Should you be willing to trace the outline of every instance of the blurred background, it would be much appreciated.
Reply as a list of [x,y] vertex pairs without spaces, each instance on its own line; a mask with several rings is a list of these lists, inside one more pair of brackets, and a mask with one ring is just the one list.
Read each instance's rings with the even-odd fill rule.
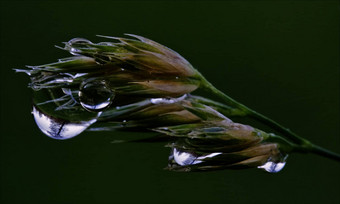
[[164,147],[165,143],[131,143],[113,144],[115,140],[137,138],[143,133],[130,134],[121,132],[86,132],[70,140],[58,141],[43,135],[36,126],[31,113],[31,90],[27,88],[29,77],[22,73],[14,73],[13,68],[22,68],[26,65],[37,65],[54,62],[59,58],[68,57],[68,53],[53,47],[76,37],[83,37],[95,42],[102,40],[94,35],[123,36],[124,32],[145,36],[169,47],[181,54],[210,81],[227,94],[250,107],[276,120],[313,142],[334,151],[340,152],[339,74],[339,1],[331,1],[143,1],[1,1],[0,11],[1,19],[0,40],[1,92],[1,186],[0,202],[4,204],[45,203],[52,204],[83,203],[256,203],[340,203],[340,163],[314,155],[292,154],[288,159],[287,166],[278,174],[269,174],[257,169],[241,170],[231,170],[197,173],[177,173],[164,170],[170,150]]

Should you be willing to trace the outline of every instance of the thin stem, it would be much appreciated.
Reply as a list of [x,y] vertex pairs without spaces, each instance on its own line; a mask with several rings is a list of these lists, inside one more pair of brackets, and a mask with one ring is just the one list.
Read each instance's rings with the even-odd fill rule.
[[248,114],[249,116],[254,118],[269,126],[286,135],[286,137],[296,143],[301,145],[306,143],[307,141],[307,140],[299,136],[295,133],[290,130],[291,129],[286,128],[275,121],[257,112],[250,109]]
[[309,152],[314,153],[318,155],[332,159],[340,162],[340,155],[334,152],[328,150],[317,145],[311,144],[311,147],[309,148]]
[[200,74],[202,79],[202,88],[203,88],[213,93],[219,97],[229,106],[235,107],[243,111],[247,115],[256,119],[283,133],[286,137],[288,139],[295,143],[297,146],[298,151],[303,152],[309,152],[317,154],[335,160],[340,161],[340,155],[336,153],[330,151],[319,146],[313,144],[309,141],[299,136],[295,133],[273,120],[259,113],[240,103],[225,94],[219,90],[215,87]]
[[211,83],[204,78],[202,85],[204,86],[202,88],[208,89],[208,90],[213,92],[214,94],[218,96],[228,105],[234,107],[236,107],[241,110],[247,115],[259,120],[264,123],[274,128],[282,133],[286,134],[287,138],[298,144],[304,144],[306,140],[302,138],[287,128],[284,127],[278,123],[271,119],[259,113],[240,103],[225,94],[212,85]]
[[227,105],[223,103],[217,102],[203,97],[195,95],[190,95],[190,98],[193,99],[198,102],[203,104],[206,105],[213,107],[224,115],[228,117],[235,116],[243,116],[247,115],[245,112],[235,107],[232,107]]

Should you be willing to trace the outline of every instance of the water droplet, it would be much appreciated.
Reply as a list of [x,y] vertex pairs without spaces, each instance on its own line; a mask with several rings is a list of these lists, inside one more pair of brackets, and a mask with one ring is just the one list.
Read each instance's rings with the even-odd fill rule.
[[113,43],[107,42],[100,42],[98,43],[97,44],[97,45],[106,46],[114,46]]
[[184,100],[187,96],[185,93],[184,95],[178,98],[154,98],[150,99],[150,102],[153,104],[170,104],[178,102]]
[[190,165],[201,163],[203,161],[196,161],[197,157],[191,153],[177,150],[177,148],[174,148],[173,151],[173,158],[176,163],[181,166],[185,166]]
[[286,159],[288,158],[288,154],[281,154],[280,152],[280,154],[273,156],[268,159],[266,163],[260,166],[257,167],[261,169],[262,169],[270,173],[276,173],[282,170],[284,167],[286,163]]
[[[75,55],[79,55],[79,51],[80,53],[81,51],[80,49],[76,49],[79,48],[86,47],[87,44],[92,44],[92,42],[86,39],[82,38],[74,38],[72,39],[66,43],[66,49],[68,46],[68,50],[69,49],[71,54]],[[74,46],[76,43],[76,48]]]
[[115,95],[114,91],[109,88],[103,80],[97,80],[95,81],[91,81],[87,82],[82,85],[81,86],[79,93],[79,97],[80,103],[86,110],[97,112],[102,110],[110,106]]
[[68,44],[72,44],[70,45],[75,44],[92,44],[92,42],[84,38],[74,38],[70,40],[69,39]]
[[36,123],[40,130],[46,135],[54,139],[64,140],[65,139],[69,139],[78,135],[88,128],[89,126],[97,121],[97,119],[92,119],[88,121],[73,122],[69,122],[64,120],[57,119],[49,116],[50,115],[45,114],[39,110],[34,106],[33,105],[33,109],[32,113],[34,117]]
[[126,127],[127,125],[127,120],[122,120],[121,127]]
[[216,152],[198,156],[192,153],[179,150],[177,148],[173,148],[173,158],[176,163],[181,166],[184,166],[198,164],[204,162],[205,159],[207,158],[211,158],[216,156],[222,154],[221,152]]
[[263,169],[268,172],[271,173],[276,173],[282,170],[284,167],[286,163],[287,162],[280,162],[276,163],[271,161],[268,161],[268,162],[261,166],[258,166],[258,168]]

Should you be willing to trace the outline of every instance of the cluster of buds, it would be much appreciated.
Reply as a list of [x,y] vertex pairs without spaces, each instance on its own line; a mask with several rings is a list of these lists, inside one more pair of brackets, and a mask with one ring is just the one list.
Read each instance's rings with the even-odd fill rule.
[[30,70],[23,70],[31,76],[32,82],[29,86],[36,90],[47,88],[66,87],[75,87],[80,89],[79,85],[84,85],[84,81],[105,81],[105,85],[110,89],[115,91],[117,95],[138,95],[152,97],[161,97],[165,96],[172,97],[177,97],[193,91],[198,88],[200,81],[200,76],[190,63],[177,53],[170,49],[153,41],[140,36],[130,35],[137,38],[137,40],[124,38],[105,37],[117,40],[119,42],[107,42],[93,43],[88,40],[80,38],[73,39],[65,43],[65,47],[60,49],[66,50],[75,56],[68,58],[60,59],[59,62],[38,66],[29,66]]
[[[95,43],[85,39],[75,38],[65,43],[65,47],[61,48],[71,53],[73,57],[62,59],[55,63],[38,66],[29,66],[27,70],[16,69],[17,71],[27,73],[31,79],[29,86],[34,90],[33,105],[33,114],[37,124],[43,133],[55,139],[68,139],[78,135],[87,129],[100,131],[121,129],[127,131],[134,130],[153,131],[167,136],[172,140],[168,146],[172,148],[167,169],[177,171],[192,171],[255,167],[262,168],[269,172],[278,172],[283,168],[288,153],[311,147],[309,143],[290,132],[271,120],[235,101],[215,88],[186,60],[176,52],[158,43],[140,36],[130,35],[136,39],[99,36],[116,41]],[[248,115],[254,115],[284,130],[298,142],[294,143],[282,137],[262,131],[251,126],[233,122],[229,117],[238,116],[246,117]],[[196,96],[189,94],[200,87],[208,90],[223,98],[224,104],[201,96]]]
[[[278,172],[283,168],[288,152],[292,151],[294,146],[275,134],[269,134],[253,127],[234,122],[224,115],[217,111],[218,107],[204,104],[205,100],[200,97],[188,95],[178,98],[172,98],[166,99],[154,98],[145,100],[110,110],[104,111],[101,116],[99,122],[105,122],[99,128],[93,127],[92,130],[100,131],[122,129],[120,130],[142,129],[146,129],[160,133],[168,136],[173,139],[167,146],[172,149],[167,170],[180,171],[193,171],[243,168],[256,167],[263,168],[269,172]],[[229,113],[234,110],[230,108]]]

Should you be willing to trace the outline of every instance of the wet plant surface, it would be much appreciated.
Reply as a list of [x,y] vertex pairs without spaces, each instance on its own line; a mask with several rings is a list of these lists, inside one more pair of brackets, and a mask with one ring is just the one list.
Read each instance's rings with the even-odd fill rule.
[[[58,4],[50,5],[42,3],[30,6],[23,4],[8,3],[4,8],[29,16],[30,25],[26,25],[12,17],[11,22],[1,22],[8,32],[2,31],[2,44],[8,49],[2,57],[2,72],[3,79],[2,120],[2,187],[1,198],[4,203],[22,203],[28,201],[47,203],[170,203],[176,197],[179,203],[221,203],[270,202],[331,203],[338,202],[339,198],[336,193],[339,189],[339,163],[309,154],[294,154],[290,156],[284,170],[274,175],[263,173],[257,169],[215,171],[199,173],[183,173],[164,171],[163,167],[181,170],[181,164],[189,163],[203,166],[201,160],[226,156],[213,141],[204,148],[217,147],[214,151],[191,150],[201,142],[182,139],[174,141],[145,141],[123,142],[122,141],[147,139],[156,135],[147,132],[101,131],[84,132],[76,137],[63,141],[53,140],[41,133],[30,113],[32,92],[25,87],[29,81],[26,76],[12,73],[11,68],[21,68],[25,64],[33,65],[52,62],[59,58],[69,57],[64,53],[50,46],[80,36],[92,39],[95,34],[105,34],[120,35],[125,32],[142,34],[158,41],[178,51],[192,63],[216,86],[229,95],[282,123],[309,140],[333,150],[339,150],[339,116],[338,77],[336,48],[337,31],[333,29],[335,16],[328,4],[318,3],[318,7],[309,5],[284,3],[279,7],[274,4],[264,4],[261,8],[253,4],[222,3],[206,7],[205,3],[177,5],[169,3],[165,8],[157,4],[147,6],[159,15],[171,14],[170,8],[181,8],[177,18],[184,20],[178,25],[191,25],[176,32],[176,37],[164,35],[164,31],[150,30],[156,22],[154,16],[150,14],[143,17],[146,27],[142,29],[137,25],[132,17],[124,20],[129,26],[115,24],[116,28],[92,27],[93,31],[83,28],[72,31],[67,15],[61,16],[65,9],[70,11],[79,5],[70,3],[67,8]],[[50,137],[73,137],[77,132],[69,133],[67,126],[75,127],[80,132],[95,120],[106,105],[124,110],[124,105],[109,104],[107,99],[124,100],[103,81],[82,82],[83,96],[71,88],[59,90],[55,97],[62,108],[59,115],[47,120],[58,125],[53,130],[49,130]],[[198,31],[198,24],[192,23],[204,7],[209,11],[218,11],[221,6],[231,9],[228,14],[219,14],[218,32],[213,39],[208,33],[211,29],[199,27],[203,33],[199,36],[189,35],[189,31]],[[43,23],[55,18],[58,28],[63,30],[37,40],[36,33],[52,26]],[[44,120],[41,108],[51,106],[54,102],[48,102],[43,93],[34,97],[40,101],[33,101],[37,106],[33,111]],[[88,109],[73,117],[86,119],[80,124],[62,120],[75,106]],[[101,89],[99,101],[88,100],[86,96],[94,86]],[[243,14],[242,28],[233,24],[234,20],[224,20]],[[137,16],[140,6],[120,3],[121,7],[133,9]],[[47,15],[45,20],[29,15],[38,10]],[[193,8],[197,15],[185,20],[187,8]],[[26,28],[26,35],[21,35],[15,24],[27,28],[34,28],[34,32]],[[118,125],[134,125],[131,121],[120,118]],[[269,165],[260,167],[275,170],[282,168],[281,164],[273,166]],[[255,122],[251,126],[277,133]],[[17,48],[23,45],[24,54],[18,58]],[[215,127],[204,130],[210,133],[223,131]],[[323,14],[320,8],[327,10],[327,15],[314,16],[316,11]],[[96,7],[90,3],[82,5],[85,10]],[[155,97],[153,101],[155,106],[164,99]],[[248,29],[253,29],[256,35],[250,39]],[[62,80],[69,80],[71,75],[59,75]],[[277,38],[266,38],[264,30]],[[92,128],[104,129],[109,127],[104,124]],[[251,17],[257,12],[264,13],[256,18]],[[268,27],[258,30],[265,21]],[[288,32],[287,28],[295,29],[295,34]],[[104,10],[108,5],[96,6]],[[9,17],[9,12],[3,12],[4,17]],[[101,17],[111,16],[102,12]],[[246,125],[251,122],[238,120]],[[174,26],[162,26],[163,30]],[[65,30],[71,32],[65,38]],[[105,59],[97,63],[105,65]],[[286,28],[284,34],[278,30]],[[217,18],[210,15],[210,21]],[[170,18],[162,18],[169,23]],[[202,25],[209,25],[208,20]],[[263,46],[256,46],[260,41]]]
[[[257,167],[271,173],[278,173],[284,166],[289,153],[314,153],[340,162],[340,155],[336,153],[316,145],[273,120],[238,102],[215,87],[197,70],[185,59],[178,53],[156,42],[141,36],[130,34],[126,34],[134,39],[117,37],[99,36],[108,39],[112,39],[116,42],[106,42],[94,43],[86,39],[76,38],[69,40],[62,49],[71,53],[74,57],[59,59],[58,62],[36,66],[27,66],[27,69],[13,69],[17,72],[27,73],[31,80],[29,87],[34,91],[33,104],[33,115],[37,125],[43,133],[54,139],[63,140],[77,136],[87,129],[99,131],[115,130],[138,131],[151,131],[163,134],[159,136],[176,141],[172,144],[173,152],[170,158],[169,170],[190,172],[191,171],[209,171],[225,169],[236,169]],[[249,125],[234,122],[229,118],[234,116],[254,119],[281,133],[281,135],[265,132]],[[219,97],[224,102],[218,102],[202,96],[190,95],[197,89],[202,89]],[[98,113],[88,119],[90,112]],[[185,137],[185,142],[177,142]],[[93,129],[98,123],[101,127]],[[123,96],[123,100],[117,99]]]

